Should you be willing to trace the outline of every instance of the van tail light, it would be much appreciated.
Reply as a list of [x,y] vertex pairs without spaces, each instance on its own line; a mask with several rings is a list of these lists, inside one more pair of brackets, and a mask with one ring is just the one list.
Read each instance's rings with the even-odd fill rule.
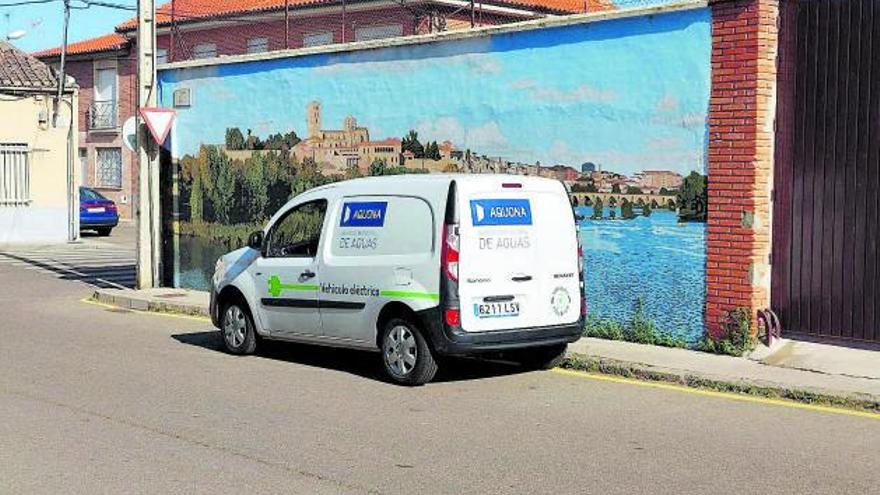
[[584,263],[583,248],[578,240],[577,252],[578,264],[578,269],[581,279],[583,278]]
[[580,311],[581,317],[585,317],[587,314],[587,304],[585,292],[584,273],[584,260],[583,249],[579,239],[578,238],[577,248],[578,266],[580,297]]
[[459,264],[460,258],[459,243],[458,224],[445,224],[443,232],[443,244],[441,252],[442,264],[444,273],[450,280],[458,282],[459,278]]
[[447,308],[445,311],[445,320],[447,325],[457,327],[461,325],[461,319],[460,310],[457,308]]

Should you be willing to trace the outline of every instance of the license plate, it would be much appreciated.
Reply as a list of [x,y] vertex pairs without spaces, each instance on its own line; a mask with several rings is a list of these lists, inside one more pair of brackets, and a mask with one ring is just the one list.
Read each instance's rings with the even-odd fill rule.
[[474,315],[478,318],[490,318],[513,317],[519,316],[520,312],[520,303],[516,301],[509,301],[507,302],[479,303],[474,303]]
[[94,208],[87,208],[87,211],[90,213],[103,213],[105,212],[105,208],[103,207],[98,207]]

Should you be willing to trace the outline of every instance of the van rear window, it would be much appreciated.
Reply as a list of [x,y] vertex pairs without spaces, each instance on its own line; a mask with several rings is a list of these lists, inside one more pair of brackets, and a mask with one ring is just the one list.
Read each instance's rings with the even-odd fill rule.
[[431,209],[425,201],[417,198],[372,196],[373,197],[344,198],[338,211],[339,218],[334,222],[331,251],[333,256],[347,257],[352,256],[398,255],[429,253],[433,249],[434,221]]

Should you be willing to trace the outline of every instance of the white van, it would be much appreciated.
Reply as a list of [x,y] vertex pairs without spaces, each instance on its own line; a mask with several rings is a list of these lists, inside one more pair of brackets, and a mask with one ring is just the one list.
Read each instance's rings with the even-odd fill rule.
[[265,229],[251,234],[248,245],[217,260],[211,296],[211,316],[229,353],[252,354],[259,339],[275,339],[380,351],[386,373],[397,383],[416,385],[430,381],[437,370],[437,355],[470,355],[501,351],[535,367],[554,367],[563,357],[567,344],[580,338],[584,313],[582,258],[571,207],[564,186],[558,181],[532,177],[492,175],[401,175],[350,180],[319,187],[295,197],[272,217]]

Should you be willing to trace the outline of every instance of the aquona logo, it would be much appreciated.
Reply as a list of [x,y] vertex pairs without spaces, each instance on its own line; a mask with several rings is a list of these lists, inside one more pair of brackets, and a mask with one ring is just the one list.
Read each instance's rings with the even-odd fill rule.
[[532,224],[532,217],[529,199],[506,199],[485,199],[471,200],[471,205],[472,223],[476,226],[530,225]]
[[371,201],[373,202],[349,202],[344,204],[339,226],[346,227],[383,227],[387,209],[387,202]]
[[511,206],[497,206],[490,209],[490,217],[499,219],[510,218],[522,218],[527,215],[527,211],[525,207]]
[[360,220],[367,219],[381,219],[382,215],[382,210],[376,209],[370,209],[366,210],[357,210],[353,213],[352,218]]

